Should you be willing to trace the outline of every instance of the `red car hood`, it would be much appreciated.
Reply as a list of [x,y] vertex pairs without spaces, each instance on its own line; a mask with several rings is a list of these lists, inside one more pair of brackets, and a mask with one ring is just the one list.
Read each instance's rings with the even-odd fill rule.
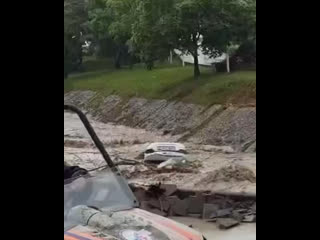
[[[116,215],[129,220],[131,221],[119,222],[111,227],[106,227],[97,225],[95,226],[78,226],[64,233],[64,240],[109,240],[113,239],[130,240],[203,240],[202,234],[184,225],[164,217],[139,209],[133,209],[119,212]],[[135,224],[131,224],[132,220]]]

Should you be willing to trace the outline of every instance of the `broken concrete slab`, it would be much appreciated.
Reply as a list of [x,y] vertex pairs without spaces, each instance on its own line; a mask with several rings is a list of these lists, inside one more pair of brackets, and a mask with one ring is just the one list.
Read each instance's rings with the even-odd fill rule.
[[237,220],[230,218],[219,218],[217,221],[218,227],[221,229],[229,229],[238,225],[239,225],[239,222]]
[[212,218],[214,219],[209,219],[205,221],[211,223],[213,222],[217,222],[217,218]]
[[217,217],[225,217],[231,215],[233,209],[232,208],[229,208],[225,209],[221,209],[216,211]]
[[243,217],[242,222],[249,223],[257,222],[256,221],[256,215],[251,214],[253,215],[248,215],[244,216],[244,219]]
[[218,196],[214,195],[208,195],[205,197],[205,201],[206,203],[218,205],[220,209],[223,209],[232,207],[234,204],[235,203],[231,200],[225,197]]
[[147,211],[151,211],[152,209],[150,206],[148,201],[144,201],[140,202],[140,208]]
[[166,212],[169,210],[170,206],[170,204],[168,200],[164,200],[160,199],[160,210],[162,210]]
[[[146,210],[151,212],[156,209],[170,216],[189,216],[197,218],[199,217],[208,220],[216,221],[217,218],[232,218],[240,222],[255,222],[255,214],[256,203],[252,200],[242,199],[236,200],[229,196],[224,196],[221,194],[197,191],[189,191],[177,189],[176,185],[172,184],[167,184],[161,185],[160,183],[157,185],[152,185],[152,187],[132,187],[134,193],[141,204],[141,207]],[[170,196],[166,196],[165,192],[168,190],[167,194],[173,194]]]
[[169,196],[171,197],[166,197],[166,200],[170,203],[168,204],[172,205],[178,200],[180,199],[176,196]]
[[155,199],[151,200],[148,201],[149,206],[153,207],[154,208],[161,209],[161,205],[159,200]]
[[136,189],[134,192],[134,194],[138,201],[140,202],[148,200],[149,198],[146,193],[146,191],[142,189]]
[[188,215],[187,214],[187,211],[188,205],[186,201],[184,200],[180,200],[178,201],[177,201],[175,205],[172,206],[172,210],[175,215],[184,216]]
[[248,209],[236,209],[232,211],[242,214],[244,214],[248,213]]
[[228,208],[226,209],[222,209],[214,211],[212,213],[209,217],[210,219],[214,218],[218,218],[229,217],[232,213],[233,208],[232,210],[232,208]]
[[243,220],[244,216],[242,213],[236,210],[235,210],[233,211],[232,212],[231,217],[236,220],[240,222]]
[[202,194],[198,194],[195,196],[191,196],[186,200],[188,204],[188,213],[191,214],[201,214],[203,211],[203,206],[205,202],[204,196]]
[[256,203],[254,203],[251,208],[251,209],[255,214],[256,212]]
[[230,192],[215,192],[213,196],[216,197],[222,197],[232,199],[236,201],[253,201],[253,203],[256,199],[256,194],[249,193],[245,193],[241,192],[240,193]]
[[183,190],[179,189],[173,194],[176,196],[180,199],[185,199],[189,197],[194,196],[196,195],[194,191],[188,190]]
[[177,190],[177,186],[173,184],[161,184],[160,188],[164,190],[165,192],[163,193],[167,196],[170,196],[176,192]]
[[202,215],[203,219],[210,219],[210,216],[218,210],[219,210],[219,205],[215,204],[207,204],[207,203],[203,205],[203,213]]
[[141,208],[149,211],[149,210],[153,209],[157,209],[164,212],[168,212],[168,211],[170,207],[170,203],[166,200],[156,199],[151,199],[153,200],[143,201],[141,203]]
[[194,218],[201,218],[201,214],[188,214],[187,216]]
[[179,216],[186,216],[187,214],[188,204],[186,200],[181,200],[177,197],[175,196],[171,196],[173,197],[168,197],[167,200],[169,201],[170,205],[170,215]]

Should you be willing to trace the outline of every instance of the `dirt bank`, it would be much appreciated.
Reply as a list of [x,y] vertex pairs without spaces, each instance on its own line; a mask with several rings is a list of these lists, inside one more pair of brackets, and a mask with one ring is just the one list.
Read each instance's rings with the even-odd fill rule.
[[80,92],[72,92],[66,93],[64,99],[65,103],[73,104],[82,108],[89,112],[97,120],[106,123],[113,123],[119,125],[124,125],[133,128],[143,129],[149,132],[158,132],[157,136],[167,135],[171,138],[186,142],[201,144],[206,144],[222,146],[227,145],[232,146],[236,151],[255,152],[256,148],[256,107],[237,107],[231,106],[227,107],[219,105],[208,106],[204,106],[173,101],[161,100],[150,100],[138,98],[122,99],[119,96],[113,95],[106,97],[91,91],[82,91]]

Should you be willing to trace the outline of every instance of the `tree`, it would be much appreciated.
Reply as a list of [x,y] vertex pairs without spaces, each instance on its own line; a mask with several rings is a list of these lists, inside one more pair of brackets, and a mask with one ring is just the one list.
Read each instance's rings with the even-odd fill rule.
[[[221,10],[217,12],[214,17],[219,16],[219,20],[220,19],[224,20],[222,24],[217,25],[211,24],[215,22],[213,20],[205,22],[207,31],[205,35],[206,37],[203,42],[203,46],[204,52],[208,54],[213,57],[215,57],[217,52],[221,54],[222,52],[226,53],[226,66],[227,72],[230,72],[230,63],[229,59],[236,51],[238,46],[250,39],[255,38],[256,10],[256,0],[225,0],[221,3],[217,3],[216,7]],[[214,47],[216,52],[212,51]]]
[[[239,45],[250,38],[255,37],[255,0],[91,0],[88,25],[101,49],[114,54],[116,68],[120,68],[122,57],[127,54],[139,56],[142,61],[146,63],[148,69],[152,69],[155,61],[161,59],[165,59],[173,49],[178,49],[184,54],[191,54],[194,59],[194,77],[198,78],[200,74],[198,55],[200,50],[214,57],[224,52],[229,53],[232,46]],[[85,7],[84,0],[65,0],[65,50],[65,59],[69,59],[73,62],[73,58],[68,56],[82,51],[73,51],[72,46],[79,50],[81,35],[83,28],[83,14]],[[70,5],[66,8],[66,2]]]
[[218,0],[177,0],[177,3],[175,4],[176,16],[176,24],[177,42],[176,47],[180,50],[185,54],[191,54],[194,59],[194,77],[197,79],[200,75],[198,56],[199,49],[206,48],[207,52],[213,55],[218,51],[215,48],[207,43],[206,46],[203,45],[208,34],[209,34],[209,28],[213,32],[216,28],[220,28],[224,23],[225,18],[221,18],[221,13],[222,9],[217,5]]
[[128,48],[127,44],[130,39],[132,35],[131,26],[133,22],[133,16],[135,13],[135,6],[136,0],[98,0],[92,7],[90,11],[89,18],[89,25],[91,30],[94,34],[97,42],[100,43],[100,49],[105,50],[107,49],[110,54],[111,51],[114,58],[114,63],[116,68],[121,68],[121,60],[123,56],[128,55]]
[[152,69],[156,60],[166,59],[174,46],[174,42],[175,34],[171,25],[173,21],[173,8],[174,0],[142,0],[136,6],[136,12],[134,22],[132,29],[132,42],[136,53],[145,64],[150,71]]
[[109,57],[114,56],[116,49],[116,44],[109,33],[109,27],[113,20],[113,16],[112,15],[111,10],[106,4],[106,0],[96,0],[90,5],[89,14],[88,26],[93,36],[93,43],[96,47],[96,53],[98,56]]
[[[200,74],[198,55],[200,49],[212,57],[215,57],[219,55],[223,52],[227,53],[228,47],[234,43],[237,39],[239,34],[245,34],[240,29],[246,28],[249,25],[242,25],[245,21],[245,15],[249,10],[253,9],[250,4],[256,0],[176,0],[175,8],[176,10],[176,21],[174,21],[177,35],[177,48],[184,53],[191,54],[194,59],[194,77],[198,78]],[[242,13],[240,12],[247,9],[248,7],[248,11]]]
[[82,34],[84,30],[84,24],[87,19],[87,6],[85,0],[64,0],[64,77],[66,78],[70,72],[81,65],[82,61],[82,42],[83,44]]

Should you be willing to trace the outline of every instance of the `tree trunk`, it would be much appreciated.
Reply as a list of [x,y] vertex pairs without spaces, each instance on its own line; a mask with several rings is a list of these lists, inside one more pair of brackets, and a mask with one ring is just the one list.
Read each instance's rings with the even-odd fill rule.
[[227,72],[230,73],[230,59],[229,54],[226,54],[226,64]]
[[118,49],[117,50],[115,58],[115,67],[116,69],[120,69],[121,67],[121,49],[120,48]]
[[199,78],[200,74],[200,71],[198,59],[198,55],[197,50],[196,51],[193,57],[194,57],[194,77],[195,79]]
[[173,62],[173,56],[172,51],[170,51],[169,62],[171,65]]
[[130,69],[133,69],[134,61],[132,54],[129,54],[129,58],[130,64],[129,65]]
[[194,78],[197,79],[199,78],[200,74],[199,62],[198,57],[198,40],[196,36],[198,34],[192,34],[192,38],[194,46],[194,55],[193,53],[194,61]]

